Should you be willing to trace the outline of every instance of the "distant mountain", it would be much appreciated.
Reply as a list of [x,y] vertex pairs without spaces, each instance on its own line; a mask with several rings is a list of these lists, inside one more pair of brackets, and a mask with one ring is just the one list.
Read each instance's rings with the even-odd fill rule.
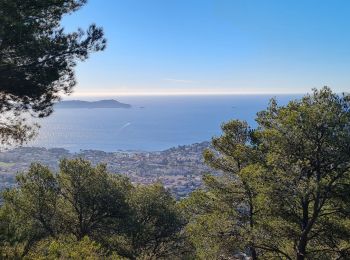
[[87,108],[91,109],[98,108],[131,108],[131,105],[129,104],[122,103],[116,100],[111,99],[109,100],[102,100],[89,102],[89,101],[74,100],[68,101],[62,101],[56,104],[55,107],[58,108]]

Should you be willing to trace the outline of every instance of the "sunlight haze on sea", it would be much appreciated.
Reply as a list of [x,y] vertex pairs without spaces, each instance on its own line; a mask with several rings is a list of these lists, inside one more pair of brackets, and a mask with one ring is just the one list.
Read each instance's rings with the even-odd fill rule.
[[[102,108],[90,109],[56,109],[52,116],[40,120],[41,127],[38,137],[27,146],[37,146],[49,148],[56,147],[65,148],[71,151],[76,151],[90,149],[107,151],[128,150],[156,151],[167,149],[171,147],[205,141],[209,141],[215,135],[220,135],[220,126],[223,122],[233,119],[240,119],[245,120],[255,128],[254,118],[257,112],[267,107],[271,95],[248,95],[208,96],[133,96],[113,97],[118,101],[133,105],[130,109],[117,108],[107,109]],[[297,96],[281,95],[276,97],[281,105]],[[97,98],[90,97],[89,100],[102,100],[101,96]]]

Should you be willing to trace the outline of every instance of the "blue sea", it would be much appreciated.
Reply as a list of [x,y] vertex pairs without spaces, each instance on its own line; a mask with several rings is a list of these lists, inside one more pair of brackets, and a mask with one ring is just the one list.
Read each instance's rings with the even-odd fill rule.
[[[49,148],[56,147],[65,148],[73,152],[90,149],[108,151],[159,151],[172,147],[210,140],[213,136],[217,136],[221,134],[220,124],[232,119],[246,120],[252,127],[256,127],[255,118],[257,112],[267,107],[271,95],[228,95],[226,96],[133,96],[111,97],[121,102],[131,104],[133,108],[127,109],[118,108],[108,109],[56,109],[52,115],[38,122],[41,126],[37,138],[29,143],[28,146],[36,146]],[[297,98],[297,96],[280,95],[276,97],[280,104],[285,104],[290,100]],[[99,100],[104,98],[90,98],[87,100]]]

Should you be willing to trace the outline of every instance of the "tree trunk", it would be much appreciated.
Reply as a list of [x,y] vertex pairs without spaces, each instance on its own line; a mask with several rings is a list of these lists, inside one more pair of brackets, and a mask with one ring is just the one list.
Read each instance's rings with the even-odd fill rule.
[[252,260],[258,260],[258,258],[256,250],[254,247],[250,247],[251,255],[252,256]]
[[302,236],[298,244],[297,253],[297,260],[303,260],[305,259],[306,251],[307,239],[303,236]]

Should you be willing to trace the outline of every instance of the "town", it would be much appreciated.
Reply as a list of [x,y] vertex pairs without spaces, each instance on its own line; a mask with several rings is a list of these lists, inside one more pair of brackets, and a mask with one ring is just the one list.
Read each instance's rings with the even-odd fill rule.
[[192,191],[200,187],[202,174],[208,172],[214,172],[204,162],[202,154],[205,149],[209,148],[210,142],[203,142],[190,145],[181,146],[158,152],[130,152],[126,151],[108,152],[93,150],[82,150],[77,153],[72,153],[65,149],[61,148],[53,148],[49,149],[36,147],[20,147],[0,153],[0,190],[15,186],[15,178],[16,174],[27,170],[31,163],[38,162],[49,167],[52,171],[57,171],[60,159],[67,158],[75,158],[80,157],[88,160],[94,165],[101,163],[106,164],[109,171],[113,173],[126,175],[133,183],[147,184],[160,182],[178,198],[186,197]]

